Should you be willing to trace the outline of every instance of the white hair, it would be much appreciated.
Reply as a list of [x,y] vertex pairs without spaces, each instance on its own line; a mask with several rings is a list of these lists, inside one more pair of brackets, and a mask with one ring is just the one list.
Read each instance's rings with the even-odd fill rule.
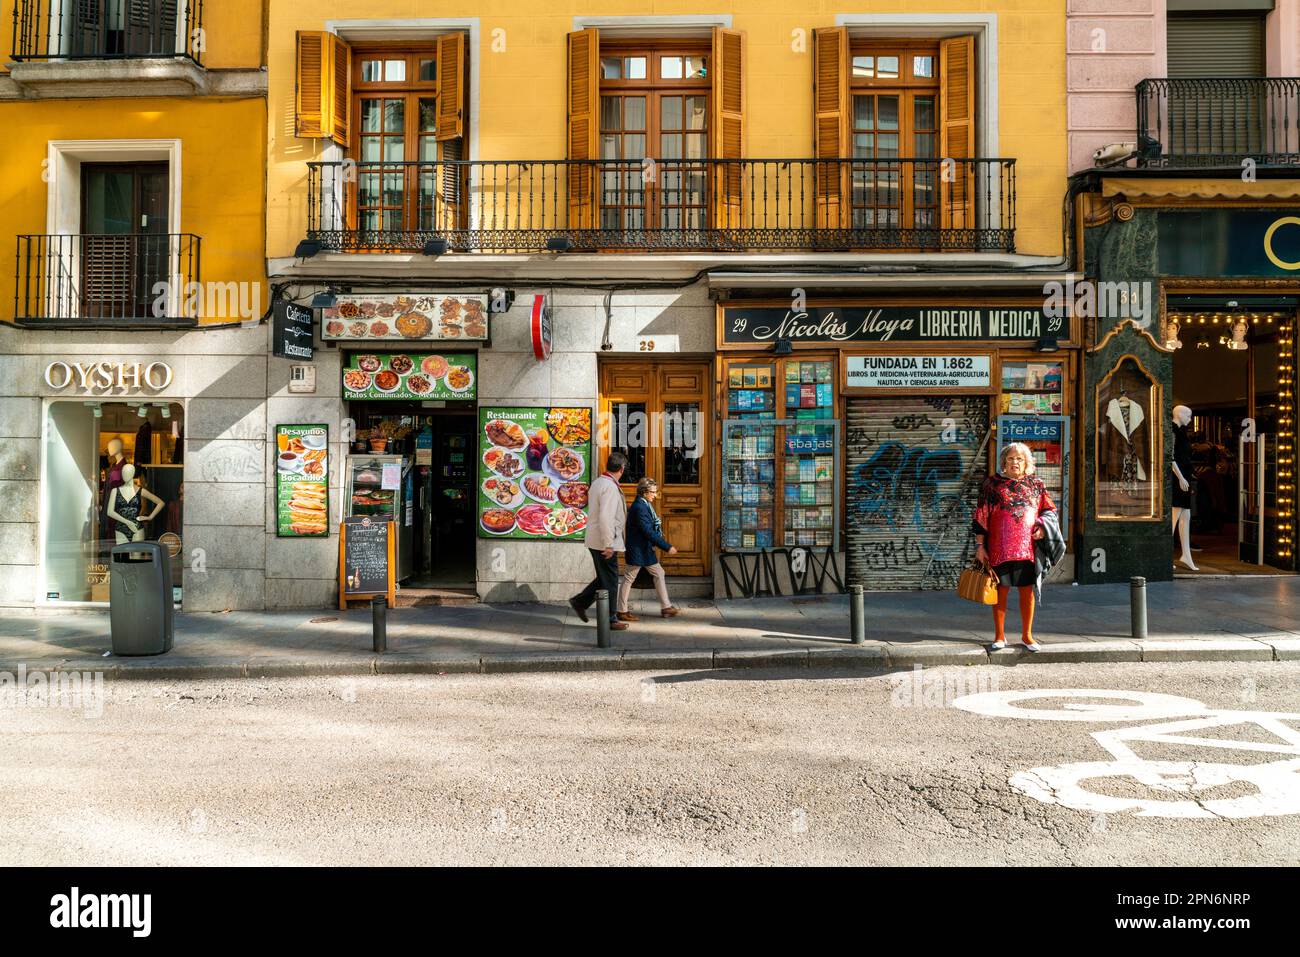
[[1029,447],[1025,443],[1015,442],[1007,445],[1003,448],[999,456],[999,471],[1004,472],[1007,458],[1011,453],[1016,452],[1022,455],[1027,462],[1025,475],[1032,475],[1036,471],[1036,467],[1033,454]]

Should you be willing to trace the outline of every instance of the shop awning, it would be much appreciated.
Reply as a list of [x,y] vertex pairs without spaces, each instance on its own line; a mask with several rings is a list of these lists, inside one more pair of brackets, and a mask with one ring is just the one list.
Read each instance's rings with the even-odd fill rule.
[[1236,199],[1263,200],[1300,201],[1300,179],[1275,179],[1246,182],[1238,179],[1194,178],[1162,179],[1158,178],[1115,177],[1103,179],[1102,195],[1108,197],[1121,195],[1130,200],[1181,198],[1238,200]]

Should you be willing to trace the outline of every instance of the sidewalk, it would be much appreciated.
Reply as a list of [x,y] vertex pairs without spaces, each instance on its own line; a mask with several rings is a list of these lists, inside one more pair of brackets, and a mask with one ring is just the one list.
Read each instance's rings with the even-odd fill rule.
[[28,669],[105,671],[107,677],[259,677],[350,674],[675,669],[762,667],[909,668],[914,665],[1056,662],[1300,659],[1300,577],[1167,582],[1148,586],[1149,640],[1130,639],[1129,586],[1048,586],[1038,613],[1036,635],[1047,647],[1039,656],[1025,653],[1015,637],[1019,623],[1014,596],[1007,620],[1012,646],[990,655],[991,613],[945,592],[869,593],[866,597],[867,643],[859,647],[849,643],[848,596],[715,601],[685,599],[681,617],[662,619],[652,598],[633,605],[642,620],[612,635],[613,648],[597,649],[595,623],[583,625],[566,605],[539,604],[473,605],[389,610],[387,654],[372,653],[370,609],[254,613],[250,612],[177,614],[174,651],[158,657],[109,657],[109,626],[106,612],[0,614],[0,672],[16,673],[20,663]]

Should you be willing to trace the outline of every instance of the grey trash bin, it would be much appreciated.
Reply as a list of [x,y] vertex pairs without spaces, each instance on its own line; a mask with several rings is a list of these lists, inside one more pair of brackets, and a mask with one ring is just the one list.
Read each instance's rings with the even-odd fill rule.
[[165,547],[155,542],[135,542],[112,547],[110,558],[110,616],[112,651],[116,656],[153,655],[168,652],[173,646],[174,611],[169,553]]

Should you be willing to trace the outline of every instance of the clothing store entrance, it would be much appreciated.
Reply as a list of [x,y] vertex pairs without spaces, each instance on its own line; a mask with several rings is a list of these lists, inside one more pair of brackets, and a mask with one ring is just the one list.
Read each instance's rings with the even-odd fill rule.
[[[1170,297],[1170,319],[1181,345],[1174,353],[1172,406],[1187,406],[1192,416],[1183,439],[1175,422],[1174,456],[1169,465],[1171,500],[1174,507],[1173,550],[1178,577],[1211,574],[1274,574],[1295,571],[1295,308],[1257,306],[1247,311],[1228,307],[1221,299],[1217,309],[1186,296],[1181,302],[1184,311],[1176,311],[1177,297]],[[1182,508],[1190,508],[1190,555],[1195,571],[1184,563],[1177,515]],[[1192,488],[1184,494],[1174,468],[1180,466]]]

